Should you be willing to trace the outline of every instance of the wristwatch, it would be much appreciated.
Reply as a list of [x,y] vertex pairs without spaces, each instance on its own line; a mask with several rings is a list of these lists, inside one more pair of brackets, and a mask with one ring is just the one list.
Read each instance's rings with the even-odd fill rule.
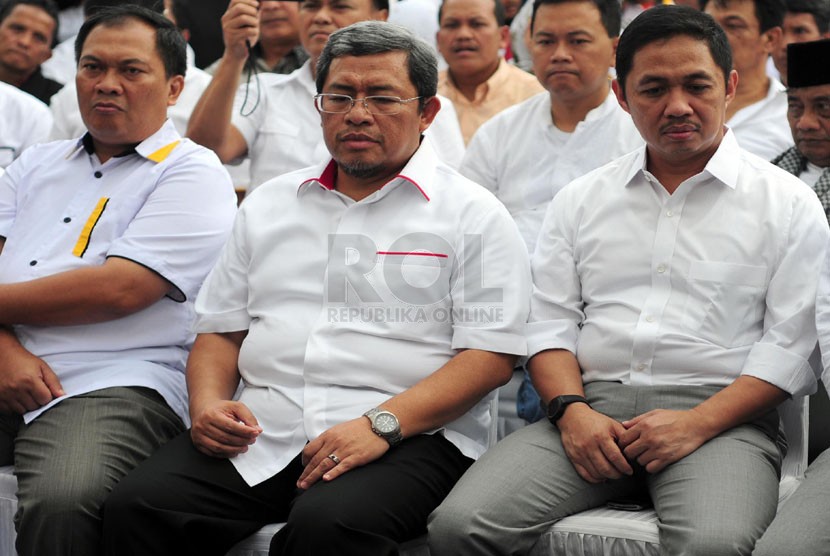
[[553,398],[546,407],[546,415],[549,421],[554,425],[556,425],[557,421],[562,417],[568,405],[575,403],[584,403],[590,407],[587,399],[582,396],[576,395],[564,395]]
[[379,436],[388,442],[392,448],[401,442],[402,438],[401,430],[399,422],[396,416],[389,411],[376,408],[372,408],[363,415],[368,418],[371,424],[372,431]]

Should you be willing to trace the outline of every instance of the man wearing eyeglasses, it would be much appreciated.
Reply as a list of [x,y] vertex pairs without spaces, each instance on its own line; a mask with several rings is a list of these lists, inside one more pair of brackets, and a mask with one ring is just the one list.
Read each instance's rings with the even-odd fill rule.
[[[251,166],[248,192],[269,179],[313,164],[327,154],[320,133],[320,119],[313,103],[318,58],[331,33],[356,22],[370,20],[386,20],[389,9],[389,0],[299,0],[300,42],[310,57],[304,65],[287,76],[268,74],[241,76],[249,55],[247,44],[256,46],[264,7],[273,0],[232,0],[222,21],[226,50],[211,83],[194,109],[188,128],[188,137],[214,151],[225,164],[234,164],[249,156]],[[451,109],[442,111],[429,133],[440,146],[438,150],[443,160],[457,166],[463,157],[464,145],[455,112]]]
[[[316,105],[330,159],[265,183],[241,207],[232,236],[197,300],[197,341],[187,367],[193,427],[120,483],[109,498],[103,527],[108,554],[224,554],[233,544],[269,522],[288,522],[272,539],[271,555],[397,555],[399,543],[425,533],[426,519],[465,470],[488,446],[490,392],[510,378],[516,357],[525,353],[524,324],[529,308],[529,264],[520,234],[504,206],[489,192],[444,165],[423,135],[438,111],[436,58],[430,46],[402,28],[381,22],[362,22],[333,33],[318,62]],[[234,398],[241,377],[243,388]]]

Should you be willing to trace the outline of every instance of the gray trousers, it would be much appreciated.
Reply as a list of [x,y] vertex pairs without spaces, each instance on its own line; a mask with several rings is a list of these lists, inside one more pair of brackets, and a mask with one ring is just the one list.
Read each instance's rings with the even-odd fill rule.
[[14,463],[18,484],[18,509],[14,522],[18,533],[16,547],[20,556],[93,556],[100,552],[101,532],[100,510],[105,498],[120,479],[161,445],[185,429],[183,424],[158,393],[146,388],[109,388],[64,400],[26,426],[18,415],[0,415],[0,466]]
[[816,458],[807,470],[805,479],[791,498],[787,501],[757,544],[753,556],[815,556],[830,555],[830,448]]
[[[643,470],[630,477],[598,484],[589,483],[580,478],[564,451],[558,430],[546,421],[537,422],[505,438],[470,468],[440,507],[429,518],[429,539],[431,556],[527,555],[542,533],[561,518],[646,489],[653,501],[658,515],[661,553],[671,555],[748,555],[776,512],[782,447],[778,446],[778,414],[774,411],[755,422],[729,430],[653,476]],[[591,383],[584,388],[593,408],[621,422],[654,409],[689,409],[720,390],[713,387],[635,387],[612,383]]]

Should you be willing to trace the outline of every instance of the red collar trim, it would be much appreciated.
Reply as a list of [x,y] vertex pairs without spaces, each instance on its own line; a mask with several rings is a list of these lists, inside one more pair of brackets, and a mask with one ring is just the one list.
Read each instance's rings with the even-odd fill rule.
[[[326,167],[320,176],[316,178],[310,178],[303,181],[301,185],[304,185],[311,182],[316,182],[330,191],[335,189],[335,182],[337,167],[335,160],[331,160]],[[402,174],[398,174],[396,177],[405,180],[415,186],[424,198],[429,202],[430,198],[421,186],[413,179]]]

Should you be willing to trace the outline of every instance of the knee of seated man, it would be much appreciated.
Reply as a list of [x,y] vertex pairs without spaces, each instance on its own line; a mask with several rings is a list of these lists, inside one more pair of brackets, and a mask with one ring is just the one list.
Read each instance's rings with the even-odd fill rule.
[[751,531],[739,526],[729,527],[730,523],[725,523],[715,528],[692,528],[686,538],[679,539],[675,547],[667,546],[661,539],[661,545],[664,549],[666,554],[673,554],[685,556],[739,556],[744,555],[749,556],[752,552],[755,542],[760,534],[753,535]]

